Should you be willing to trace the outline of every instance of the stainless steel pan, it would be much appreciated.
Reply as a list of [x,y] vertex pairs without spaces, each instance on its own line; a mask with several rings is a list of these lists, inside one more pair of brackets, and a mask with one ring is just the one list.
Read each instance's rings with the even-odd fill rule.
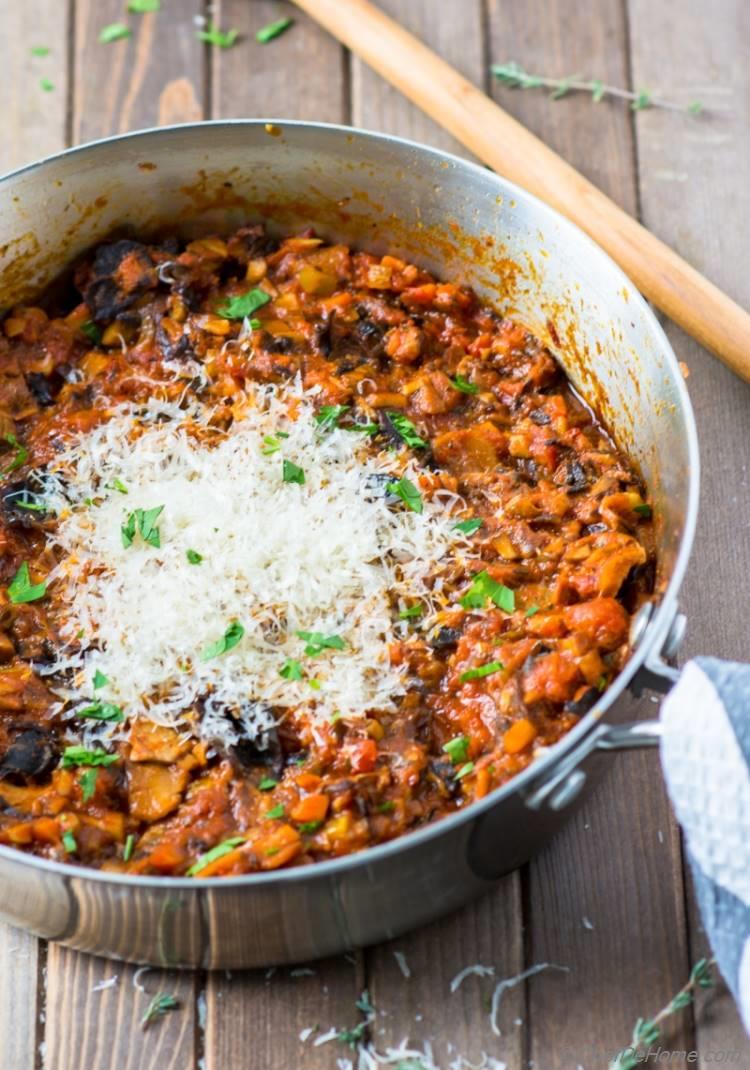
[[692,542],[698,502],[698,450],[693,414],[674,354],[657,320],[626,277],[590,239],[541,202],[481,167],[408,141],[339,127],[276,120],[210,123],[148,131],[73,149],[0,179],[0,308],[30,297],[87,247],[119,228],[217,231],[260,217],[280,229],[313,224],[322,235],[411,258],[444,277],[468,283],[491,302],[510,309],[549,344],[586,400],[602,413],[618,441],[640,465],[655,501],[659,542],[658,594],[634,626],[632,657],[623,673],[573,731],[511,783],[466,810],[391,843],[316,866],[227,879],[161,879],[121,876],[45,861],[0,846],[0,917],[78,949],[143,963],[230,968],[306,960],[389,938],[458,907],[542,848],[589,789],[602,751],[655,742],[658,725],[626,723],[642,687],[668,688],[672,674],[664,662],[682,638],[677,598]]

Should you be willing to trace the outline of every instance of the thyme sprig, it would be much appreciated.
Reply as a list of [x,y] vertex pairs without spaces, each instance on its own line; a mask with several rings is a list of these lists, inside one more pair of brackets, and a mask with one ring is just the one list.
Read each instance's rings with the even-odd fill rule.
[[141,1026],[145,1029],[150,1023],[163,1017],[168,1013],[179,1008],[179,1002],[173,995],[159,992],[151,1000],[141,1020]]
[[492,65],[491,70],[494,77],[508,87],[524,89],[546,88],[551,90],[551,99],[557,100],[573,92],[583,92],[590,93],[594,102],[598,103],[606,97],[612,97],[629,101],[632,110],[638,111],[653,107],[688,113],[696,117],[704,110],[702,102],[695,100],[685,106],[654,95],[649,90],[641,89],[631,91],[607,84],[598,79],[587,80],[578,75],[555,79],[527,72],[513,61],[502,64]]
[[633,1070],[643,1064],[643,1049],[647,1050],[660,1039],[662,1032],[661,1025],[664,1020],[684,1009],[693,1003],[696,991],[713,987],[715,982],[711,972],[716,960],[700,959],[693,968],[688,981],[654,1017],[649,1019],[639,1018],[635,1024],[630,1045],[618,1053],[609,1065],[609,1070]]

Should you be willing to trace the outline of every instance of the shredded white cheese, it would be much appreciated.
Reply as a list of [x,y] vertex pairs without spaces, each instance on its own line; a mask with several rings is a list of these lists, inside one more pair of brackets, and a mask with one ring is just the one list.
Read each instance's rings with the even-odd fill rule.
[[[207,418],[155,400],[144,412],[124,405],[60,456],[51,479],[57,480],[56,505],[61,516],[55,537],[62,560],[49,581],[57,605],[63,607],[61,633],[67,644],[52,668],[53,674],[66,670],[75,683],[56,690],[69,703],[92,699],[91,681],[97,671],[108,679],[95,696],[160,724],[175,725],[200,704],[203,736],[231,742],[242,736],[260,736],[275,722],[270,708],[305,707],[317,718],[358,718],[370,710],[387,710],[405,689],[401,670],[391,664],[388,645],[404,631],[393,610],[420,602],[427,618],[443,605],[444,572],[469,551],[467,541],[454,531],[456,497],[446,492],[425,498],[421,515],[386,500],[385,485],[404,476],[418,485],[420,471],[405,451],[375,453],[364,435],[338,428],[322,435],[314,419],[313,397],[297,387],[257,389],[227,433],[208,432]],[[158,508],[159,547],[137,536],[124,547],[120,531],[134,510]],[[340,636],[345,646],[308,657],[300,631]],[[205,654],[235,621],[245,630],[237,646],[209,659]],[[282,479],[284,460],[304,470],[304,485]],[[288,660],[302,665],[302,679],[284,678],[280,673]],[[189,549],[202,556],[198,565],[187,560]]]

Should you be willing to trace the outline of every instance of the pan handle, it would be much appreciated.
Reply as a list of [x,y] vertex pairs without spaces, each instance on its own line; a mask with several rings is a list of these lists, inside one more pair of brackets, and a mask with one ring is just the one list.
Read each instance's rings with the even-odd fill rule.
[[600,724],[564,757],[549,775],[533,785],[524,792],[524,802],[529,809],[539,810],[544,806],[556,811],[566,808],[578,795],[586,780],[586,772],[578,767],[590,755],[598,751],[616,751],[658,746],[662,732],[660,721],[643,721],[617,725]]

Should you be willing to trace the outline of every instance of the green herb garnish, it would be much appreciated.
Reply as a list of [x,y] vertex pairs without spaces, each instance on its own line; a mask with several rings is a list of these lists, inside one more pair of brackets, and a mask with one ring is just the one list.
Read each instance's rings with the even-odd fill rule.
[[466,761],[468,755],[469,741],[468,737],[462,735],[447,742],[442,749],[449,757],[454,764]]
[[279,819],[284,817],[285,811],[283,804],[278,804],[278,805],[267,811],[264,817],[267,819]]
[[260,791],[268,791],[273,789],[278,784],[277,780],[271,777],[263,777],[258,785]]
[[174,996],[162,993],[157,993],[150,1002],[141,1020],[142,1027],[146,1028],[150,1022],[165,1016],[169,1011],[173,1011],[179,1007],[179,1002]]
[[225,49],[232,47],[235,43],[238,37],[238,29],[233,29],[226,31],[222,31],[214,25],[209,25],[208,29],[197,32],[197,38],[205,43]]
[[32,46],[29,50],[30,54],[35,57],[47,57],[50,53],[50,48],[47,46]]
[[154,12],[159,12],[161,0],[129,0],[127,7],[127,12],[134,14],[142,14]]
[[77,851],[77,843],[74,835],[71,830],[66,830],[62,836],[62,843],[66,853],[73,853]]
[[15,455],[11,463],[2,473],[3,476],[8,475],[26,463],[29,453],[25,447],[19,443],[14,433],[9,433],[3,436],[4,441],[14,449]]
[[231,320],[237,320],[249,317],[260,308],[269,303],[271,299],[270,295],[260,288],[255,288],[244,294],[228,298],[216,310],[218,315]]
[[296,636],[306,642],[304,654],[315,657],[327,649],[343,650],[347,647],[345,641],[339,636],[334,634],[327,636],[320,632],[296,631]]
[[76,716],[106,722],[114,722],[119,723],[124,721],[124,715],[120,707],[112,703],[108,703],[98,699],[85,707],[75,710]]
[[395,811],[395,802],[388,800],[378,804],[376,808],[379,813],[389,813]]
[[494,661],[466,671],[459,676],[459,681],[462,683],[486,677],[504,669],[504,665],[498,661]]
[[186,549],[186,557],[189,563],[193,565],[199,565],[203,560],[203,556],[195,550],[191,549]]
[[423,613],[423,608],[419,603],[402,610],[399,613],[399,619],[404,620],[409,619],[413,619],[421,617]]
[[475,768],[475,763],[470,761],[465,764],[456,772],[455,777],[456,780],[459,780],[470,774]]
[[454,529],[468,536],[473,534],[483,526],[484,520],[480,518],[475,518],[460,522],[454,525]]
[[186,876],[193,876],[198,873],[211,863],[229,854],[232,850],[246,841],[246,837],[242,836],[230,838],[222,842],[200,856],[196,861],[186,872]]
[[20,604],[32,602],[45,596],[47,589],[46,581],[35,585],[31,583],[28,562],[23,562],[13,578],[7,589],[9,599],[14,604]]
[[45,504],[37,501],[33,502],[28,500],[20,501],[11,498],[7,500],[16,508],[24,509],[28,511],[43,513],[48,512],[48,506]]
[[138,530],[143,540],[155,548],[160,548],[160,530],[156,525],[156,521],[163,511],[164,505],[145,510],[137,509],[129,514],[125,524],[121,528],[121,537],[123,548],[129,548],[132,544]]
[[282,467],[282,482],[303,485],[305,482],[305,474],[303,469],[285,458]]
[[315,413],[314,418],[320,432],[324,433],[339,427],[339,422],[342,417],[350,408],[348,405],[324,405]]
[[117,491],[122,494],[126,495],[128,494],[128,490],[124,483],[118,478],[114,478],[110,484],[107,484],[107,489],[112,489]]
[[127,837],[124,845],[123,854],[123,861],[127,862],[131,859],[135,844],[135,835],[131,833]]
[[266,435],[263,439],[264,444],[261,451],[265,456],[270,456],[277,452],[281,449],[282,444],[281,440],[289,437],[288,433],[278,431],[276,435]]
[[407,477],[403,477],[396,482],[388,483],[386,488],[388,492],[394,494],[399,497],[410,510],[418,514],[423,513],[423,501],[422,496],[416,486]]
[[106,26],[100,31],[99,38],[99,42],[105,44],[115,42],[122,39],[130,38],[132,35],[132,30],[122,23],[113,23]]
[[99,670],[97,669],[93,677],[93,681],[92,681],[94,690],[97,690],[109,683],[108,677]]
[[373,422],[369,422],[362,424],[355,424],[343,428],[348,431],[364,433],[373,436],[377,434],[381,431],[380,425]]
[[279,672],[280,676],[290,681],[297,681],[303,679],[303,672],[301,664],[295,659],[287,658]]
[[224,654],[238,645],[245,633],[244,626],[238,621],[234,621],[230,623],[222,637],[210,645],[200,654],[200,661],[207,661]]
[[525,618],[530,618],[540,611],[540,606],[534,604],[527,608],[524,614]]
[[633,511],[637,514],[645,518],[650,518],[652,514],[652,509],[650,505],[646,503],[645,503],[634,506]]
[[83,803],[87,803],[93,796],[95,791],[98,774],[98,770],[92,767],[84,770],[79,776],[78,781],[81,788]]
[[100,327],[92,321],[88,320],[81,325],[79,330],[95,344],[100,344],[102,339],[102,331]]
[[300,832],[304,834],[313,833],[319,829],[322,826],[323,822],[319,820],[302,823],[298,827]]
[[429,444],[418,435],[416,427],[407,417],[400,413],[396,412],[388,412],[387,416],[391,424],[407,446],[415,448],[424,448]]
[[43,92],[52,92],[55,90],[55,86],[53,82],[47,77],[40,78],[39,85]]
[[257,31],[255,36],[257,42],[265,45],[282,34],[290,28],[295,21],[289,17],[285,17],[268,24]]
[[457,390],[465,394],[474,395],[479,392],[479,387],[469,381],[461,375],[456,375],[451,381],[452,386]]
[[475,575],[471,585],[466,593],[459,601],[461,606],[465,609],[476,609],[483,608],[488,600],[492,601],[495,605],[509,614],[515,610],[515,596],[513,591],[504,585],[493,580],[485,569]]
[[70,746],[65,748],[62,758],[62,768],[70,768],[80,766],[101,766],[106,767],[116,763],[119,759],[118,754],[110,754],[101,749],[91,750],[81,746]]

